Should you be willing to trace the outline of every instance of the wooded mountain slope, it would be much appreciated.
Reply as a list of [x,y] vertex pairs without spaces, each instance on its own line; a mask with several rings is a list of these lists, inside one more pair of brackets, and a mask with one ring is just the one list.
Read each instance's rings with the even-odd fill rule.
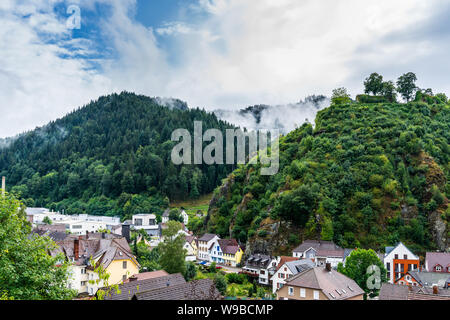
[[177,100],[165,101],[124,92],[103,97],[41,128],[25,133],[14,139],[9,139],[10,146],[0,149],[0,174],[7,177],[8,191],[19,193],[28,206],[45,206],[52,209],[63,210],[67,213],[80,213],[118,215],[128,218],[132,213],[145,212],[159,213],[167,206],[168,199],[180,199],[195,198],[202,194],[210,193],[233,168],[225,166],[174,166],[170,159],[171,150],[176,143],[171,141],[171,134],[175,129],[184,128],[193,133],[194,120],[203,121],[203,129],[214,128],[224,130],[233,126],[217,119],[215,115],[198,109],[187,110],[185,103]]
[[309,238],[332,240],[346,248],[367,247],[377,249],[403,241],[418,252],[435,248],[446,249],[449,245],[449,229],[450,211],[448,207],[450,163],[450,106],[442,104],[429,104],[422,102],[412,102],[407,104],[368,104],[354,103],[332,106],[319,112],[314,127],[310,124],[305,124],[280,139],[280,173],[273,176],[263,176],[259,174],[260,166],[242,166],[233,172],[221,187],[217,189],[211,203],[205,228],[222,236],[230,235],[246,243],[248,250],[278,254],[289,254],[291,249],[301,241]]

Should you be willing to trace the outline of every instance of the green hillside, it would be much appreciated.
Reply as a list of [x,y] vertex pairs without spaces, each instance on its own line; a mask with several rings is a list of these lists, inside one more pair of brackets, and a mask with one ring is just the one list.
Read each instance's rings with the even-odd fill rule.
[[368,104],[351,102],[343,104],[334,104],[318,113],[314,126],[306,124],[280,139],[280,172],[273,176],[260,176],[258,166],[243,166],[234,171],[220,188],[215,191],[205,225],[208,231],[236,237],[252,250],[264,251],[276,254],[286,254],[302,240],[309,238],[331,240],[344,247],[368,247],[377,249],[403,241],[420,253],[425,249],[448,248],[450,235],[448,225],[450,218],[448,199],[450,195],[450,106],[433,99],[426,104],[418,94],[419,101],[405,104],[391,103]]
[[73,214],[80,213],[119,215],[125,218],[134,213],[143,212],[151,212],[160,213],[173,200],[195,199],[211,192],[234,169],[223,165],[219,166],[174,166],[170,159],[170,154],[175,142],[170,141],[173,130],[186,127],[192,135],[194,120],[202,121],[204,129],[213,128],[224,130],[233,126],[217,119],[215,115],[199,109],[187,109],[186,104],[178,100],[173,100],[170,107],[161,105],[161,100],[124,92],[102,97],[43,127],[23,134],[15,139],[8,139],[10,146],[0,149],[0,174],[6,176],[9,191],[20,194],[28,206],[43,206]]

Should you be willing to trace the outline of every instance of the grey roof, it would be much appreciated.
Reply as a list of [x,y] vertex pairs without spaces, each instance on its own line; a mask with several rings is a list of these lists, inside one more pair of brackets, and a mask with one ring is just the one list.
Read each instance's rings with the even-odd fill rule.
[[25,211],[27,215],[31,215],[40,214],[45,212],[49,212],[49,209],[45,208],[26,208]]
[[437,272],[427,272],[412,271],[408,272],[419,284],[425,287],[431,287],[434,285],[438,285],[438,287],[445,287],[446,283],[446,282],[450,280],[450,275],[449,273]]
[[385,253],[386,255],[390,253],[395,247],[393,246],[388,246],[386,247],[385,248]]
[[439,290],[438,294],[433,294],[432,290],[426,288],[416,287],[412,287],[405,285],[400,285],[387,283],[383,283],[379,295],[379,300],[450,300],[450,295],[447,290]]
[[357,285],[355,281],[340,273],[335,270],[328,271],[322,267],[314,267],[298,274],[286,281],[286,286],[294,286],[302,288],[308,288],[321,290],[323,294],[327,296],[328,299],[333,300],[343,300],[362,295],[365,292]]
[[450,267],[450,252],[427,252],[425,258],[426,264],[429,269],[428,271],[433,271],[435,266],[440,265],[444,270],[445,271],[450,271],[450,270],[446,270],[447,267]]
[[306,240],[292,251],[295,252],[304,252],[310,248],[313,248],[316,252],[316,256],[331,257],[344,257],[344,249],[338,246],[331,241]]
[[409,291],[410,290],[408,286],[404,285],[398,285],[387,283],[383,283],[380,290],[379,295],[379,300],[407,300],[408,295]]
[[248,258],[246,262],[245,267],[250,268],[261,269],[265,269],[270,266],[269,265],[273,258],[272,257],[268,255],[258,254],[253,254]]
[[285,264],[294,275],[304,271],[315,267],[315,263],[310,259],[300,259],[302,260],[290,261],[286,262]]
[[133,300],[220,300],[221,296],[215,285],[213,280],[209,279],[204,279],[200,280],[197,280],[190,282],[172,286],[164,287],[152,290],[138,292],[133,296]]
[[169,210],[169,208],[165,210],[162,216],[163,217],[169,217],[170,208]]
[[215,237],[216,237],[216,234],[209,234],[208,233],[204,234],[200,239],[199,237],[198,241],[202,241],[207,242],[211,240]]
[[168,287],[173,286],[177,286],[186,282],[183,276],[179,273],[175,274],[171,274],[171,275],[148,279],[128,282],[119,285],[119,294],[114,289],[110,296],[106,296],[104,300],[131,300],[136,293],[149,291]]

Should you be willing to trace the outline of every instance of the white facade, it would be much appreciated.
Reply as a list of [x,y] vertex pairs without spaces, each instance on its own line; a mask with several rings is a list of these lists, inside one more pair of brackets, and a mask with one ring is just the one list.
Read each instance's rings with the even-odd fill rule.
[[272,292],[275,293],[281,286],[285,284],[287,279],[294,274],[292,272],[287,266],[285,262],[276,272],[275,272],[271,279],[272,281]]
[[80,235],[84,235],[88,232],[92,233],[93,232],[97,232],[100,230],[104,230],[108,229],[108,225],[106,223],[102,222],[89,221],[75,220],[65,220],[67,221],[58,222],[54,222],[54,224],[64,224],[66,228],[66,232],[67,231],[73,234]]
[[218,240],[219,240],[218,236],[212,244],[211,248],[208,253],[209,253],[209,260],[210,262],[214,262],[220,264],[224,264],[223,253],[220,246]]
[[156,219],[156,215],[152,214],[138,214],[132,216],[132,228],[135,230],[145,230],[148,235],[153,236],[159,236],[159,226]]
[[187,213],[183,210],[181,212],[181,217],[182,215],[184,225],[187,226],[189,221],[189,217]]
[[207,241],[201,241],[199,238],[198,243],[198,251],[197,258],[200,260],[211,261],[210,256],[209,249],[213,243],[220,239],[216,234],[213,238],[206,242]]
[[[419,257],[413,254],[404,244],[400,242],[396,247],[392,249],[389,253],[385,254],[384,260],[383,262],[386,269],[388,273],[389,282],[393,284],[394,282],[395,274],[400,270],[394,270],[394,260],[418,260],[419,262]],[[411,272],[417,270],[413,264]]]
[[325,263],[330,263],[332,268],[337,268],[338,264],[344,262],[344,257],[340,256],[339,257],[331,256],[323,256],[317,255],[317,253],[315,249],[311,247],[303,252],[293,252],[293,257],[295,257],[301,259],[311,259],[315,262],[316,266],[324,266],[327,264]]
[[195,261],[196,259],[196,253],[194,247],[187,241],[185,241],[184,248],[185,250],[186,248],[186,256],[185,260],[188,261]]

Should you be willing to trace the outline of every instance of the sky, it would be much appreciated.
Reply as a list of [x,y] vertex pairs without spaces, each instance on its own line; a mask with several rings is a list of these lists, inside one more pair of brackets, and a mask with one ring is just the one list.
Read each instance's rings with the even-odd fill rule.
[[0,0],[0,138],[9,137],[45,124],[103,95],[126,90],[150,96],[171,97],[186,101],[190,107],[233,110],[256,104],[270,104],[275,105],[295,103],[312,94],[330,95],[334,88],[345,86],[353,96],[363,91],[363,81],[372,72],[379,72],[388,80],[396,80],[401,74],[412,71],[418,75],[418,86],[450,94],[450,65],[447,60],[450,49],[450,2],[445,0],[215,0]]

